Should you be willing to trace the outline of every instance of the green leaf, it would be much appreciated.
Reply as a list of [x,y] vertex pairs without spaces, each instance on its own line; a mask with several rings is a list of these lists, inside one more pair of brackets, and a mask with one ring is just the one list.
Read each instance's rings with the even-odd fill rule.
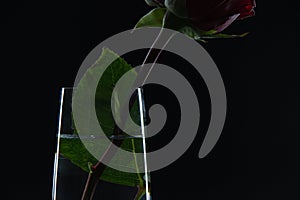
[[[89,80],[94,77],[93,75],[98,73],[105,68],[106,59],[110,58],[114,58],[114,60],[107,68],[102,75],[96,90],[95,99],[96,105],[95,107],[98,120],[107,137],[111,136],[113,134],[114,126],[114,121],[111,109],[111,98],[114,98],[114,102],[118,102],[118,95],[112,96],[112,93],[115,85],[122,75],[133,68],[123,59],[109,49],[104,48],[100,57],[94,65],[89,68],[79,83],[75,93],[80,90],[89,90]],[[98,161],[86,148],[78,137],[67,137],[65,138],[61,138],[60,150],[60,154],[85,171],[90,173],[91,165],[95,165]],[[138,173],[128,173],[120,171],[107,167],[102,175],[100,179],[108,182],[130,186],[143,186],[143,182],[142,175]],[[125,139],[121,146],[122,149],[133,152],[133,156],[137,152],[142,152],[142,143],[141,139]],[[132,120],[138,123],[139,119],[138,105],[136,101],[130,112]],[[130,73],[133,82],[137,75],[133,69]],[[101,145],[101,137],[98,141],[97,145]],[[115,106],[117,110],[121,105],[117,104]],[[84,112],[84,106],[81,107],[82,111]],[[74,134],[77,134],[77,129]],[[125,165],[127,163],[121,163]]]
[[148,13],[139,20],[136,25],[135,28],[146,27],[162,27],[163,23],[163,19],[166,12],[166,8],[155,8]]
[[230,34],[220,33],[209,35],[204,35],[200,37],[203,39],[208,39],[223,38],[238,38],[243,37],[249,34],[247,31],[246,33],[240,34]]

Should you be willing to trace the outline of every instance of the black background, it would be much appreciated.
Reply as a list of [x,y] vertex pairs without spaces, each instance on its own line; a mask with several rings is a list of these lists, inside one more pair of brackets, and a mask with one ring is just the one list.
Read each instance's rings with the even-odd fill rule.
[[[299,109],[298,88],[299,28],[297,6],[290,1],[257,1],[256,16],[233,24],[226,32],[233,33],[251,32],[247,37],[240,39],[213,40],[203,45],[216,63],[223,77],[228,95],[228,115],[222,136],[213,151],[205,158],[200,160],[197,156],[202,136],[198,136],[190,149],[177,161],[170,166],[152,174],[153,199],[258,199],[280,199],[295,200],[300,198],[299,153]],[[2,6],[2,40],[2,104],[4,112],[2,126],[2,161],[4,181],[4,199],[51,199],[52,168],[58,119],[59,91],[62,86],[72,86],[76,73],[87,54],[100,42],[113,35],[133,27],[139,18],[150,10],[143,0],[127,1],[67,1],[12,2]]]

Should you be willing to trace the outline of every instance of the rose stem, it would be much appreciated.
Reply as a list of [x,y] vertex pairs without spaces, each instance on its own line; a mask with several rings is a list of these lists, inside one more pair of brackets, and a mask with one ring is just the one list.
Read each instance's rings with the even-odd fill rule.
[[[106,167],[106,165],[101,161],[104,159],[108,161],[112,159],[116,152],[116,148],[113,148],[113,144],[110,144],[108,148],[106,150],[102,157],[95,165],[91,167],[91,171],[88,176],[88,177],[83,194],[82,199],[83,200],[92,200],[95,190],[95,189],[100,178]],[[115,135],[119,135],[123,134],[123,132],[116,124],[114,127],[114,131],[113,131]],[[120,139],[118,140],[113,140],[114,145],[118,147],[120,147],[123,142],[124,139]],[[133,94],[133,98],[131,98],[129,104],[130,108],[132,108],[136,95],[137,97],[136,92]]]
[[[117,148],[113,148],[113,144],[117,146],[119,148],[122,144],[124,139],[120,139],[116,140],[113,139],[112,142],[107,149],[100,160],[93,166],[91,168],[91,172],[89,173],[83,194],[81,200],[92,200],[94,195],[97,184],[98,183],[100,178],[106,167],[106,165],[101,161],[104,159],[108,161],[112,159],[116,152]],[[146,63],[155,63],[163,49],[163,48],[159,50],[151,47],[144,61],[142,66]],[[147,78],[152,68],[148,69],[144,67],[142,67],[140,71],[137,73],[139,73],[138,77],[135,81],[135,83],[144,83],[146,78]],[[137,92],[135,91],[130,99],[129,104],[129,109],[131,109],[135,101],[137,96]],[[115,123],[114,128],[114,135],[119,135],[123,134],[123,132]],[[153,46],[154,46],[161,34],[163,29],[161,29],[161,30],[153,44]],[[125,112],[121,112],[119,113],[123,113]]]

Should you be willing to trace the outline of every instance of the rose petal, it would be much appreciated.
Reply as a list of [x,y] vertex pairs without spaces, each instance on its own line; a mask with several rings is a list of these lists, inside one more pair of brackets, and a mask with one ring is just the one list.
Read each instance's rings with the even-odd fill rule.
[[215,30],[217,30],[219,32],[223,31],[225,29],[235,21],[240,15],[241,14],[237,14],[230,16],[224,23],[216,27]]
[[238,19],[243,19],[254,15],[255,0],[186,0],[187,4],[188,15],[190,19],[193,23],[195,25],[199,28],[203,30],[217,30],[218,32],[222,31],[230,25],[234,21]]

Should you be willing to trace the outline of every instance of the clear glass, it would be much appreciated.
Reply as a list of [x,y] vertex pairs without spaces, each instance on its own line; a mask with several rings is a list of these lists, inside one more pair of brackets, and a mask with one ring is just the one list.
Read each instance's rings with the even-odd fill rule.
[[[61,89],[59,115],[58,124],[57,143],[57,147],[55,155],[54,162],[52,196],[52,200],[80,200],[82,196],[86,183],[88,176],[88,172],[85,171],[71,162],[70,160],[64,157],[60,153],[61,144],[61,139],[79,139],[78,135],[74,132],[74,128],[72,120],[72,94],[75,89],[71,87],[65,87]],[[110,200],[134,200],[138,191],[137,187],[133,187],[116,184],[100,180],[97,185],[94,195],[93,199]],[[141,199],[150,200],[150,195],[144,195]],[[147,190],[150,194],[149,188],[148,181],[145,181]],[[144,102],[141,101],[139,103],[141,107]],[[148,178],[149,173],[147,176],[142,176]],[[141,120],[143,117],[141,115]]]

